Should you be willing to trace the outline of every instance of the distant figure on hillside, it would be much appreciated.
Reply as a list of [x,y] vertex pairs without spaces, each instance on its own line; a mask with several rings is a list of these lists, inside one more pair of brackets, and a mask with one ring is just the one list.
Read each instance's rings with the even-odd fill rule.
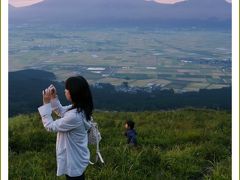
[[[93,109],[93,104],[92,97],[88,82],[81,75],[76,77],[71,77],[66,80],[65,87],[65,95],[68,101],[72,104],[68,106],[61,106],[59,99],[58,101],[56,89],[52,84],[46,89],[42,92],[43,98],[43,105],[38,108],[40,115],[41,115],[43,124],[47,131],[53,132],[57,132],[56,150],[57,160],[57,176],[65,175],[67,179],[85,180],[84,173],[89,163],[90,157],[90,153],[88,147],[88,131],[91,126],[89,122],[91,118]],[[53,110],[60,118],[54,121],[51,115]]]
[[127,120],[125,124],[126,132],[124,133],[127,138],[127,144],[129,144],[131,146],[137,146],[137,134],[134,128],[135,123],[131,120]]

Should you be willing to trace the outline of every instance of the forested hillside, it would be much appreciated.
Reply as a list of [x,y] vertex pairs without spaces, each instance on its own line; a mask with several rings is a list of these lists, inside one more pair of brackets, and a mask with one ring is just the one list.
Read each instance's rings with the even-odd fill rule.
[[[140,89],[133,92],[125,87],[122,89],[126,91],[120,91],[116,90],[116,87],[110,84],[101,84],[99,87],[95,86],[91,86],[95,108],[96,109],[112,111],[153,111],[175,109],[188,107],[216,109],[227,110],[231,110],[231,87],[227,87],[219,89],[201,89],[197,92],[175,93],[173,89]],[[42,98],[41,94],[43,90],[51,84],[55,85],[58,91],[59,98],[63,104],[67,104],[64,92],[64,83],[56,81],[54,74],[46,71],[34,70],[29,69],[29,70],[18,71],[9,73],[9,115],[12,116],[19,114],[25,114],[35,112],[42,103]],[[151,90],[151,92],[147,91]]]

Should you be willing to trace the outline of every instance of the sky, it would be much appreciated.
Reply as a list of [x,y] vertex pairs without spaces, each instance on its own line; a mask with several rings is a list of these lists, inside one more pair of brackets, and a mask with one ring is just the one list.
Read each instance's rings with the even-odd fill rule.
[[42,0],[9,0],[9,4],[10,4],[15,7],[21,7],[28,6],[44,1]]
[[[9,4],[10,4],[15,7],[20,7],[29,6],[34,4],[39,3],[45,0],[9,0]],[[179,2],[186,1],[184,0],[144,0],[147,1],[153,1],[157,3],[169,4],[173,4]],[[231,0],[226,0],[227,2],[231,2]]]
[[147,1],[153,1],[158,3],[167,4],[174,4],[175,3],[185,1],[183,0],[144,0]]

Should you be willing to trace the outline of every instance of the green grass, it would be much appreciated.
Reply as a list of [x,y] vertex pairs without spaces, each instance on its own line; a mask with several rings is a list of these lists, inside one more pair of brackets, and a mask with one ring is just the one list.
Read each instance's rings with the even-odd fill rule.
[[[103,138],[101,142],[101,152],[105,161],[105,165],[97,164],[88,166],[86,173],[86,179],[118,179],[123,180],[154,179],[178,179],[182,180],[189,179],[231,179],[231,114],[224,111],[185,109],[181,110],[164,112],[143,112],[139,113],[123,112],[95,112],[94,117],[99,124],[100,129]],[[28,115],[20,115],[9,120],[9,179],[19,179],[23,180],[36,179],[64,179],[64,177],[56,177],[55,140],[56,134],[46,132],[42,125],[41,120],[38,114],[32,114]],[[136,123],[136,129],[138,133],[139,148],[131,148],[126,145],[126,140],[123,135],[124,129],[124,121],[128,118],[132,118]],[[94,147],[90,147],[92,154],[92,158],[94,158]]]

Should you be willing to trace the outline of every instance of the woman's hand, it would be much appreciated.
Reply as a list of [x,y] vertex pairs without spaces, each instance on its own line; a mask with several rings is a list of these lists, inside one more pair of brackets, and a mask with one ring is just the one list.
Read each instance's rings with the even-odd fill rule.
[[50,91],[51,99],[55,99],[57,96],[57,92],[55,86],[51,84],[48,88]]
[[50,103],[51,97],[51,90],[48,88],[42,91],[43,99],[43,104],[47,104]]

